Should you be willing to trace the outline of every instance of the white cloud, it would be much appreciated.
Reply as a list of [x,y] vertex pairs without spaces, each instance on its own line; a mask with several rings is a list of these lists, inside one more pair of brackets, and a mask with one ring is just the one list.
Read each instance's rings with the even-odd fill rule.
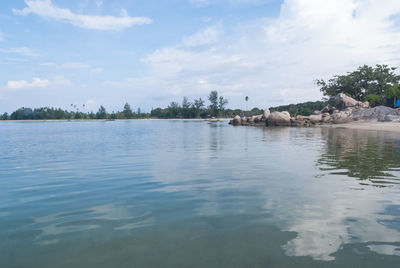
[[252,5],[270,2],[267,0],[211,0],[189,0],[190,3],[196,7],[200,7],[209,5],[214,4],[220,4],[233,6],[246,5]]
[[77,62],[66,62],[68,63],[64,63],[59,66],[59,68],[64,69],[83,69],[90,68],[90,65],[85,63]]
[[38,57],[39,55],[39,53],[38,53],[32,49],[29,48],[24,46],[25,47],[18,47],[7,49],[0,49],[1,52],[8,53],[18,54],[22,56],[31,57]]
[[221,30],[219,26],[210,26],[192,36],[185,38],[183,42],[183,45],[189,47],[193,47],[207,45],[213,44],[217,43],[218,39],[219,33]]
[[152,19],[145,17],[129,17],[125,11],[124,16],[118,17],[107,15],[103,16],[95,15],[86,15],[74,13],[70,10],[66,8],[60,8],[56,6],[49,0],[25,0],[27,7],[21,10],[16,9],[12,9],[13,13],[19,15],[26,16],[30,14],[34,14],[45,18],[54,19],[58,21],[66,22],[78,27],[86,29],[103,30],[122,30],[137,25],[148,24],[152,23]]
[[33,80],[32,82],[28,82],[24,80],[14,81],[8,81],[7,86],[10,89],[15,89],[34,88],[42,88],[46,87],[50,85],[50,81],[45,79],[43,80],[39,78],[33,78]]
[[52,67],[57,66],[57,64],[52,62],[43,62],[45,63],[40,63],[39,66]]
[[184,39],[175,45],[158,49],[141,60],[148,65],[149,73],[145,78],[129,78],[118,84],[145,86],[154,91],[148,94],[154,94],[161,85],[172,94],[190,96],[205,93],[215,88],[227,96],[233,96],[232,107],[242,103],[242,97],[234,97],[248,95],[252,104],[260,106],[274,105],[320,99],[322,96],[313,81],[318,78],[327,78],[335,74],[351,71],[359,65],[383,63],[398,67],[400,63],[400,30],[391,19],[400,12],[400,2],[392,0],[386,1],[384,5],[378,1],[332,0],[328,1],[310,0],[286,0],[281,7],[280,16],[275,19],[266,18],[239,25],[233,31],[226,31],[219,25],[208,27]]
[[102,68],[93,68],[91,71],[92,74],[97,74],[102,72],[105,70]]
[[52,84],[56,86],[71,86],[74,84],[69,80],[67,79],[63,76],[57,75],[59,76],[55,76],[52,81]]
[[[53,62],[42,62],[44,63],[40,63],[39,66],[53,68],[63,70],[72,70],[87,69],[91,68],[91,65],[83,62],[66,62],[61,64],[57,64]],[[91,71],[91,73],[99,73],[103,71],[103,69],[101,68],[92,68]]]

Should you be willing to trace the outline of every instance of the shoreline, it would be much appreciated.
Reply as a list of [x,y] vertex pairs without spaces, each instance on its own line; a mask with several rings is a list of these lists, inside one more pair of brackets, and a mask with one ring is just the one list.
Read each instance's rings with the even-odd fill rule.
[[389,122],[367,121],[355,121],[353,122],[337,124],[321,125],[320,126],[320,127],[329,128],[334,128],[339,129],[341,128],[358,130],[377,131],[382,131],[400,133],[400,123],[398,122]]

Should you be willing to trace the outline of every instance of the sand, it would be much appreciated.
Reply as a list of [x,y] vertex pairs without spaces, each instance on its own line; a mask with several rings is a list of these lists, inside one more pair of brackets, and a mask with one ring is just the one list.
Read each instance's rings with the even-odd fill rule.
[[354,122],[343,124],[322,125],[323,127],[338,128],[356,129],[363,130],[385,131],[400,133],[400,122],[385,122],[367,121],[363,121],[361,122]]

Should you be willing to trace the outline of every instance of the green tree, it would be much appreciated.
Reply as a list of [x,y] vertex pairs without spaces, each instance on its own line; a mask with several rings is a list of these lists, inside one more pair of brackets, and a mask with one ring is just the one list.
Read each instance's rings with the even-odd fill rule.
[[218,108],[219,112],[223,115],[223,113],[227,104],[228,104],[228,100],[226,99],[222,96],[219,97]]
[[245,97],[246,105],[246,113],[248,110],[248,103],[249,97],[247,96]]
[[399,84],[395,84],[389,88],[386,93],[386,98],[389,100],[393,100],[393,108],[396,104],[397,99],[400,97],[400,88]]
[[0,116],[0,120],[8,120],[9,119],[8,114],[6,111],[5,113],[2,113],[4,114]]
[[170,118],[175,118],[179,116],[180,115],[180,111],[181,109],[178,103],[176,102],[171,102],[167,109],[168,110],[167,112],[167,116]]
[[329,98],[332,98],[339,93],[345,93],[359,101],[363,101],[369,99],[374,101],[376,105],[381,104],[386,104],[389,100],[390,91],[394,85],[398,84],[400,80],[400,76],[395,73],[396,68],[389,67],[386,65],[377,65],[373,67],[366,65],[359,67],[356,71],[350,72],[345,75],[336,75],[327,81],[327,82],[322,79],[316,81],[317,85],[319,86],[322,93]]
[[187,97],[183,97],[182,106],[182,114],[183,118],[189,118],[190,116],[190,110],[191,104],[188,99]]
[[219,109],[218,102],[218,92],[216,91],[211,91],[208,97],[208,99],[210,103],[209,108],[211,111],[211,115],[213,116],[217,116],[218,114]]
[[193,104],[192,104],[195,111],[196,117],[199,117],[200,115],[200,110],[204,108],[205,104],[204,99],[203,101],[200,97],[199,99],[195,99]]
[[133,117],[133,112],[130,105],[126,102],[126,105],[125,103],[123,111],[122,114],[123,112],[123,117],[126,119],[132,119]]
[[100,107],[97,113],[96,114],[96,118],[99,119],[106,119],[107,117],[107,113],[105,107],[101,106]]

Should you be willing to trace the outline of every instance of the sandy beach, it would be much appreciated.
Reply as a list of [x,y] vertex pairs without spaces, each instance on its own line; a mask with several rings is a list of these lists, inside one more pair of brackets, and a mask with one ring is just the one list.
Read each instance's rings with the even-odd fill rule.
[[335,128],[341,128],[354,129],[365,130],[384,131],[388,131],[393,132],[400,133],[400,123],[398,122],[387,122],[367,121],[363,121],[359,122],[354,122],[342,124],[338,124],[322,125],[322,127]]

